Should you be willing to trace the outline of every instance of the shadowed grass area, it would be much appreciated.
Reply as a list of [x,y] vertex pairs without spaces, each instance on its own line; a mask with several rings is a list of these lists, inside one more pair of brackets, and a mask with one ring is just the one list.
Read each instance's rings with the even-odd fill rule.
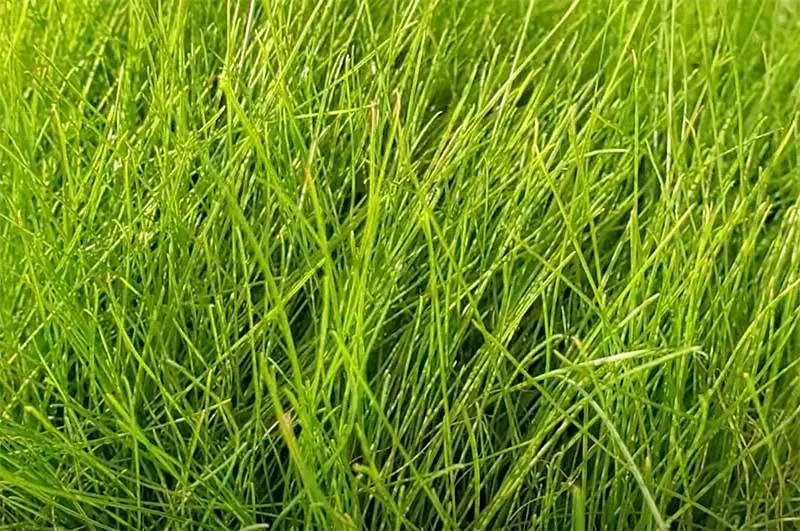
[[0,0],[0,526],[11,529],[759,529],[793,529],[800,518],[800,5],[782,0],[422,0],[172,1],[146,0]]

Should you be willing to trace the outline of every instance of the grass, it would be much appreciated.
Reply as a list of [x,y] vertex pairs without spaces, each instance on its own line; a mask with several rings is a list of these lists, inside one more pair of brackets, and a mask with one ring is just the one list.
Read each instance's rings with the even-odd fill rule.
[[317,1],[0,0],[0,523],[3,529],[795,529],[800,521],[800,35],[800,6],[792,0],[551,0],[333,0]]

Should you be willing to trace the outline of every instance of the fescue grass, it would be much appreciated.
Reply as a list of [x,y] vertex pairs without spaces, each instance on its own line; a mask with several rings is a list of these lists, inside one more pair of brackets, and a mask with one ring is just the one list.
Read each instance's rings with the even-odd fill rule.
[[0,0],[0,524],[9,529],[795,529],[800,523],[800,10],[794,0],[272,0],[58,0]]

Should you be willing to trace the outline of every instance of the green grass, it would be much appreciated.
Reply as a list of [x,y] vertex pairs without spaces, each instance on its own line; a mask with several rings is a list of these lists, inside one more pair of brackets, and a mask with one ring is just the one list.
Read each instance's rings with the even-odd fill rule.
[[800,523],[800,7],[795,0],[273,0],[0,0],[0,523],[3,529],[681,529],[795,529]]

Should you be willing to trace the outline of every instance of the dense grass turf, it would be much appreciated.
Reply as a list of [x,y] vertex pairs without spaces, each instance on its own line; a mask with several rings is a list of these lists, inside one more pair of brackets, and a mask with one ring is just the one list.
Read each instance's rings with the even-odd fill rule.
[[449,529],[794,528],[800,521],[800,15],[797,2],[784,0],[564,1],[473,0],[165,1],[4,0],[0,10],[0,524],[17,529]]

